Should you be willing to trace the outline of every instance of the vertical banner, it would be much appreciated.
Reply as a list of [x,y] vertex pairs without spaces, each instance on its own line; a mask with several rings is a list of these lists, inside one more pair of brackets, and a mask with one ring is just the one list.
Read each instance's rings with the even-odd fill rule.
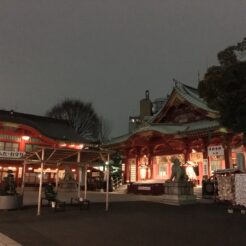
[[208,175],[208,159],[203,159],[203,175]]

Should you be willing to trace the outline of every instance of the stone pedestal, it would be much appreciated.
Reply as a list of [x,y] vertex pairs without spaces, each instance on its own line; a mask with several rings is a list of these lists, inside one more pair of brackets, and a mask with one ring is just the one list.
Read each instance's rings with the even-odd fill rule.
[[18,209],[22,207],[23,205],[23,196],[18,194],[14,195],[1,195],[0,198],[0,209],[7,210],[14,209]]
[[64,181],[60,182],[59,186],[59,190],[68,191],[74,191],[78,189],[78,185],[76,181],[74,180],[70,180],[68,181]]
[[195,204],[196,202],[196,196],[194,195],[193,184],[192,182],[184,181],[180,182],[170,181],[164,184],[164,192],[165,194],[163,196],[163,203],[171,205],[178,205]]

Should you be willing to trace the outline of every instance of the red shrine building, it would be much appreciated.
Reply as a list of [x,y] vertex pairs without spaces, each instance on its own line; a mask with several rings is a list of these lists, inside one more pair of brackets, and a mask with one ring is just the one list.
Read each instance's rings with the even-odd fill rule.
[[[19,113],[11,111],[0,110],[0,184],[7,175],[8,170],[12,170],[16,181],[20,186],[23,176],[23,157],[26,153],[34,151],[43,147],[74,149],[81,150],[82,148],[86,149],[93,145],[78,135],[69,125],[67,121],[27,114]],[[39,165],[35,167],[35,165],[27,165],[25,176],[25,181],[26,185],[38,185],[40,172]],[[43,178],[44,183],[47,182],[55,182],[56,176],[57,174],[62,179],[64,175],[64,166],[57,170],[57,167],[47,165],[45,168]],[[71,170],[76,178],[78,175],[77,165],[70,165]]]
[[199,97],[198,90],[176,81],[173,89],[170,95],[165,99],[161,99],[151,102],[148,91],[146,91],[145,98],[140,101],[140,115],[136,117],[129,117],[129,133],[114,139],[110,142],[109,146],[118,151],[124,156],[125,162],[125,182],[156,181],[163,181],[169,178],[171,174],[171,159],[173,155],[177,156],[186,167],[186,172],[191,180],[195,180],[198,185],[201,183],[204,176],[208,177],[212,175],[215,170],[238,167],[245,169],[245,149],[242,143],[243,134],[234,134],[227,129],[220,125],[218,120],[220,116],[218,112],[208,107],[203,99]]

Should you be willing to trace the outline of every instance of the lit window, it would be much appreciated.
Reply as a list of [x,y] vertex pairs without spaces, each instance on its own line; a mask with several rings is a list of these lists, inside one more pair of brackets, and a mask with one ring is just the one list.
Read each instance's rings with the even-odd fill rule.
[[19,147],[19,144],[18,143],[6,142],[0,142],[0,150],[11,151],[18,151]]

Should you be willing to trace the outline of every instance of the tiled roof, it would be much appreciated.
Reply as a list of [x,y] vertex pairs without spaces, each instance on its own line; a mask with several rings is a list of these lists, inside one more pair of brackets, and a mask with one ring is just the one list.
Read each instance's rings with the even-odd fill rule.
[[[194,106],[194,107],[199,108],[207,112],[207,116],[209,116],[214,119],[220,118],[219,117],[219,112],[208,107],[207,104],[199,95],[198,89],[188,86],[176,80],[174,80],[175,84],[174,89],[173,87],[172,95],[175,93],[179,95],[182,98]],[[167,107],[170,96],[167,100],[156,114],[152,116],[153,117],[147,121],[150,123],[156,122],[155,121],[155,120],[163,111]]]
[[150,124],[146,126],[140,128],[130,134],[126,134],[116,138],[112,139],[107,145],[112,145],[122,143],[126,141],[135,135],[141,133],[149,131],[155,131],[165,135],[178,135],[182,136],[187,134],[196,133],[202,132],[206,130],[212,129],[217,130],[220,126],[219,122],[216,120],[201,120],[203,121],[198,121],[190,123],[180,124]]
[[0,110],[0,121],[15,123],[22,124],[29,126],[37,130],[42,134],[47,137],[55,140],[59,140],[76,142],[83,143],[91,143],[91,142],[81,137],[68,123],[68,121],[64,120],[60,120],[47,117],[39,116],[11,111]]
[[200,97],[197,89],[190,87],[180,82],[175,80],[175,85],[174,89],[179,95],[185,99],[190,103],[195,106],[204,110],[215,114],[219,114],[219,112],[208,107],[206,102]]

